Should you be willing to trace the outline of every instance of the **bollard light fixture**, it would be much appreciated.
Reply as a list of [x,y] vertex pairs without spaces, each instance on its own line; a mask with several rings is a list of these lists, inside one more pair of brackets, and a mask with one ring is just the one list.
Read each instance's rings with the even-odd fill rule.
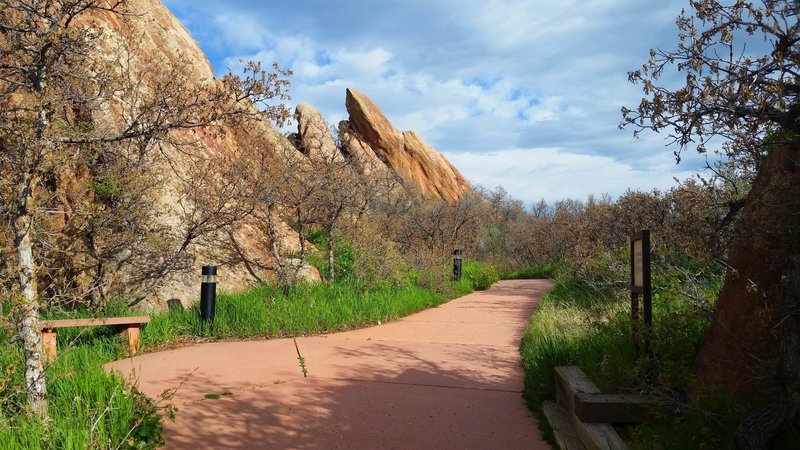
[[212,324],[214,319],[216,298],[217,272],[217,267],[215,266],[207,265],[202,267],[201,297],[200,308],[201,321],[205,323]]

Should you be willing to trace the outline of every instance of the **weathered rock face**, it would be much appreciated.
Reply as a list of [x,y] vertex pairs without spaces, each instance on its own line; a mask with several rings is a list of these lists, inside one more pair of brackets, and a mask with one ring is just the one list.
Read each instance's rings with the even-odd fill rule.
[[[122,15],[106,12],[97,12],[80,19],[85,23],[102,30],[104,46],[99,52],[125,55],[126,68],[131,77],[141,80],[141,89],[150,89],[151,81],[173,76],[170,67],[177,64],[188,70],[183,81],[187,89],[212,87],[219,83],[206,56],[183,26],[159,0],[129,0],[126,4],[132,14]],[[212,238],[214,246],[193,244],[186,248],[192,267],[171,273],[158,288],[147,296],[143,306],[162,308],[166,299],[177,298],[188,305],[198,298],[200,265],[219,264],[219,287],[225,290],[239,290],[251,283],[270,279],[274,262],[268,249],[267,238],[252,221],[244,221],[217,232]],[[230,160],[242,147],[267,152],[277,152],[293,146],[280,133],[266,122],[251,123],[245,128],[237,128],[231,124],[212,129],[177,130],[174,134],[178,140],[193,142],[192,151],[200,155],[207,155],[210,160]],[[177,217],[184,206],[175,190],[168,180],[162,185],[153,187],[161,213],[158,218],[179,236],[183,231]],[[102,116],[93,117],[99,127],[119,129],[122,120],[114,109]],[[288,252],[298,245],[295,231],[281,222],[279,228],[282,245]],[[168,143],[161,143],[163,151],[177,161],[182,161],[181,153]],[[125,274],[121,273],[118,278],[118,284],[126,284]],[[309,271],[308,279],[320,277]],[[310,134],[314,127],[308,126],[307,130]]]
[[[269,239],[264,230],[264,214],[255,214],[212,230],[203,238],[181,248],[181,239],[191,233],[187,228],[196,217],[192,213],[230,205],[201,204],[213,190],[208,186],[190,193],[175,179],[194,171],[226,167],[230,170],[204,177],[227,188],[237,187],[237,178],[225,185],[227,176],[237,177],[236,166],[247,159],[237,159],[247,148],[249,156],[267,154],[287,156],[300,162],[304,159],[349,157],[358,162],[361,172],[391,172],[418,186],[423,191],[453,202],[470,189],[463,177],[445,158],[414,133],[397,131],[374,103],[362,94],[348,89],[346,103],[351,121],[339,125],[346,139],[346,156],[339,151],[322,116],[310,105],[302,104],[297,107],[298,148],[266,122],[250,123],[246,126],[230,123],[209,129],[197,128],[176,130],[159,143],[158,155],[168,155],[169,163],[163,163],[163,171],[153,170],[156,175],[149,186],[154,218],[159,230],[154,236],[166,255],[176,250],[187,254],[179,266],[155,286],[133,287],[130,281],[136,265],[128,260],[132,253],[147,254],[128,248],[118,254],[120,263],[108,271],[113,273],[108,284],[110,294],[136,299],[140,292],[147,292],[145,306],[165,308],[167,299],[178,299],[185,304],[192,304],[198,297],[200,265],[219,264],[219,287],[226,290],[238,290],[254,282],[272,279],[276,263],[271,256]],[[214,76],[209,61],[189,33],[159,0],[128,0],[129,14],[121,15],[108,12],[97,12],[80,18],[81,24],[102,30],[103,42],[98,55],[120,55],[120,69],[136,86],[124,94],[137,99],[157,92],[158,80],[174,80],[188,91],[209,89],[222,85]],[[107,109],[91,112],[91,119],[98,128],[118,133],[129,124],[130,115],[111,103]],[[298,234],[287,224],[278,220],[276,232],[284,255],[295,254],[299,245]],[[62,186],[64,191],[80,196],[91,175],[75,174],[74,187]],[[288,168],[275,158],[266,173],[287,173]],[[308,267],[301,278],[319,281],[319,272]],[[66,217],[73,206],[66,195],[62,209]],[[174,67],[184,68],[176,79]],[[178,148],[176,142],[191,144]]]
[[391,163],[400,161],[398,153],[402,148],[403,144],[402,134],[395,129],[376,104],[366,96],[352,89],[347,89],[345,106],[350,117],[350,123],[353,130],[359,133],[363,140],[373,147],[374,152],[383,160],[394,167],[400,168]]
[[296,106],[295,117],[298,124],[298,130],[299,150],[313,160],[330,160],[339,156],[340,154],[332,137],[327,123],[319,111],[311,105],[306,103],[302,103]]
[[353,144],[354,151],[361,152],[370,150],[382,161],[403,178],[416,184],[423,192],[430,193],[448,201],[455,201],[471,188],[460,172],[442,155],[423,141],[419,135],[411,131],[400,132],[394,128],[375,103],[363,94],[353,89],[346,89],[346,107],[350,117],[349,127],[358,136],[358,142]]
[[794,146],[772,149],[760,168],[736,228],[736,238],[732,244],[724,286],[716,304],[715,316],[694,365],[694,372],[701,381],[719,385],[743,400],[756,400],[761,403],[777,394],[770,391],[800,374],[797,349],[800,333],[800,315],[798,311],[800,283],[800,241],[798,234],[800,219],[797,200],[800,196],[800,165],[797,160],[798,149]]
[[378,156],[368,143],[356,132],[352,128],[350,121],[340,121],[338,128],[339,135],[345,150],[359,165],[359,169],[365,174],[369,174],[375,171],[379,172],[387,172],[390,170],[382,160]]

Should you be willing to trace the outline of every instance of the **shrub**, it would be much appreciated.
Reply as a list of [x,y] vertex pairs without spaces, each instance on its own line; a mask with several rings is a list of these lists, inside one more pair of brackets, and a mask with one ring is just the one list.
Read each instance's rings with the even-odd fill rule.
[[512,271],[508,271],[501,274],[500,278],[505,280],[514,279],[545,279],[554,277],[556,272],[556,264],[552,263],[544,264],[535,265]]
[[468,281],[474,290],[485,290],[500,279],[498,272],[495,266],[474,261],[464,261],[462,268],[462,277]]

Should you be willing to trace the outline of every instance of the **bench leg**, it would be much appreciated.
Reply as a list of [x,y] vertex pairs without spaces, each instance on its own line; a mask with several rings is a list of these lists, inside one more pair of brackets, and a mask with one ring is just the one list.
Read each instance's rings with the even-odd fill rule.
[[128,342],[128,346],[132,354],[136,354],[138,348],[139,342],[140,328],[138,324],[134,325],[123,326],[121,333],[126,338]]
[[52,361],[56,358],[57,352],[57,345],[56,333],[54,329],[43,329],[42,332],[42,349],[45,355],[45,358]]

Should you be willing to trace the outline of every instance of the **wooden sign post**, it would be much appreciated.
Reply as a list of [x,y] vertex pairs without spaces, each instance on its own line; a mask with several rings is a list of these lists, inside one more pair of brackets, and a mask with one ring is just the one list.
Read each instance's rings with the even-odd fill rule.
[[644,351],[647,355],[651,355],[650,334],[652,323],[652,300],[650,254],[650,230],[644,230],[631,236],[631,316],[634,323],[634,342],[638,353],[640,349],[640,341],[636,325],[639,315],[639,298],[642,298],[643,313],[645,336]]

